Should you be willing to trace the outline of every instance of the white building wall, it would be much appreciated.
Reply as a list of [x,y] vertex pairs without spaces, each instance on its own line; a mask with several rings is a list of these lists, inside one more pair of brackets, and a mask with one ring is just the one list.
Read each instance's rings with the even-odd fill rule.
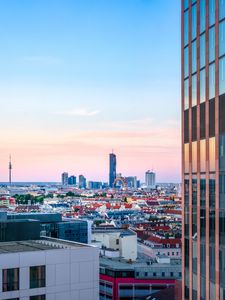
[[[97,248],[80,246],[72,249],[62,249],[38,251],[4,254],[0,254],[0,299],[20,298],[20,300],[29,300],[29,296],[45,294],[47,300],[95,300],[99,299],[99,251]],[[20,290],[11,292],[2,292],[2,269],[8,269],[11,268],[20,268]],[[29,289],[29,270],[30,266],[39,266],[44,264],[46,267],[46,287],[37,289]]]
[[137,236],[135,235],[126,235],[128,236],[124,236],[120,237],[120,251],[121,257],[122,257],[127,260],[130,260],[135,261],[137,258]]

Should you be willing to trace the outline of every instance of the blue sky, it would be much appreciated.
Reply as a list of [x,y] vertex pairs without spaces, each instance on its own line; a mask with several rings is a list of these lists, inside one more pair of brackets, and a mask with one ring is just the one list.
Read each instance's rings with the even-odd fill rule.
[[[180,0],[174,0],[9,0],[1,1],[0,18],[0,34],[1,38],[0,57],[0,105],[5,109],[0,121],[3,143],[1,147],[0,164],[5,165],[10,151],[15,159],[15,176],[17,180],[27,180],[28,175],[32,180],[57,180],[61,171],[67,170],[72,173],[83,173],[90,179],[108,179],[108,153],[113,147],[118,155],[120,172],[126,174],[136,174],[142,178],[145,170],[153,166],[159,174],[158,180],[180,180],[179,140],[180,122]],[[0,174],[0,181],[7,178],[7,170],[3,168]],[[172,133],[170,138],[169,129]]]

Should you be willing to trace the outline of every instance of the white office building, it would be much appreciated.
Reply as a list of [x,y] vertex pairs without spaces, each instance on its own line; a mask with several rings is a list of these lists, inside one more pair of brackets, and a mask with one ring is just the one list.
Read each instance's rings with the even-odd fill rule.
[[149,189],[155,189],[156,187],[156,173],[155,173],[152,171],[148,170],[145,174],[145,179],[146,187]]
[[44,239],[31,241],[9,242],[0,243],[0,299],[27,300],[95,300],[99,299],[99,249],[87,245],[50,238],[42,238]]

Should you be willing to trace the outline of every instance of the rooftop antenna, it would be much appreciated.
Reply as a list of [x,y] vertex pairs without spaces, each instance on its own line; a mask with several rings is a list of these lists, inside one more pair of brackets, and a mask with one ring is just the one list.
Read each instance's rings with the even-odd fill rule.
[[10,187],[12,183],[12,164],[11,159],[11,155],[10,153],[9,160],[9,183]]

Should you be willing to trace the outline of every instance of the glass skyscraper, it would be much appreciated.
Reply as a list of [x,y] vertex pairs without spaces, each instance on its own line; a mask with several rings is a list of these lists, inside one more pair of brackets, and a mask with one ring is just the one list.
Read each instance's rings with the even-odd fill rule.
[[112,187],[113,187],[114,182],[116,178],[116,155],[114,153],[110,153],[109,156],[109,186]]
[[183,299],[197,300],[225,300],[225,294],[225,0],[182,0],[182,121],[183,125],[182,132],[182,148],[183,158],[182,162],[183,200],[183,281]]

